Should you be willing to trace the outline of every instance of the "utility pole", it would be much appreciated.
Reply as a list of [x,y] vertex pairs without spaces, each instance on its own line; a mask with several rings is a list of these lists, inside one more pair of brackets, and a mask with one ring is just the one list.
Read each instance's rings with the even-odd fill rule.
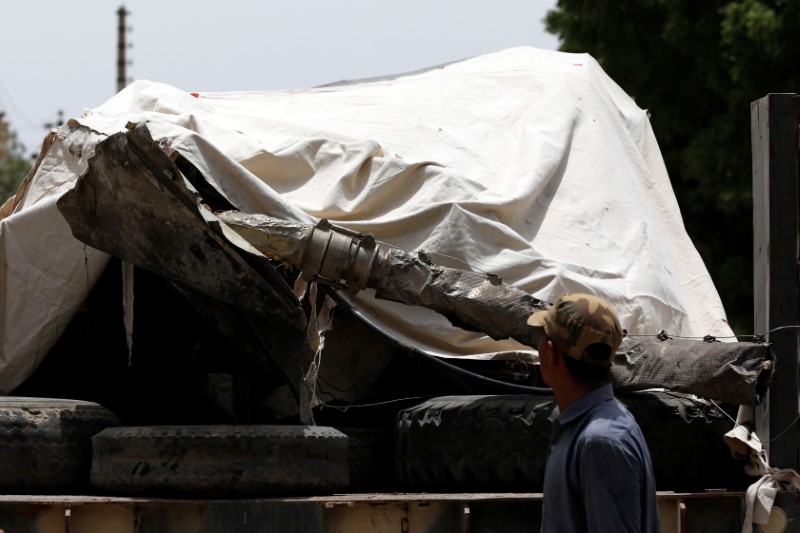
[[9,136],[9,123],[4,120],[5,112],[0,110],[0,161],[7,159],[9,155],[9,148],[8,144]]
[[127,67],[126,50],[127,46],[126,39],[126,33],[127,29],[126,22],[126,15],[129,13],[123,5],[117,10],[118,18],[118,42],[117,65],[117,92],[121,91],[127,84],[126,65]]

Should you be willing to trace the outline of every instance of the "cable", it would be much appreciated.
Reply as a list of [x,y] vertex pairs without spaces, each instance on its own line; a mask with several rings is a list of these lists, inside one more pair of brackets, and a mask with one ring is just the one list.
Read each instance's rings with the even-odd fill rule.
[[800,325],[786,325],[784,326],[780,326],[768,331],[767,334],[770,334],[780,330],[787,329],[800,329]]
[[[447,258],[467,266],[472,271],[480,273],[486,276],[492,276],[492,274],[481,269],[460,258],[440,252],[432,252],[435,255]],[[377,243],[387,246],[387,247],[402,251],[411,255],[415,254],[425,256],[423,257],[428,258],[431,252],[426,252],[423,250],[418,250],[413,252],[391,244],[383,241],[376,240]],[[429,259],[428,261],[432,263]]]
[[671,335],[662,330],[661,332],[654,334],[631,334],[627,333],[625,337],[655,337],[664,340],[672,338],[690,340],[704,340],[706,341],[720,339],[735,339],[745,337],[756,339],[762,339],[757,342],[764,342],[763,340],[766,336],[784,329],[800,329],[800,325],[787,325],[775,327],[769,330],[764,334],[750,334],[716,337],[708,335],[703,337],[695,336],[689,336]]
[[796,424],[800,419],[800,415],[798,415],[793,421],[789,423],[787,427],[777,435],[771,438],[769,442],[774,442],[784,434],[791,428],[796,426]]
[[[795,419],[788,424],[786,428],[782,430],[779,434],[774,436],[770,438],[769,442],[774,442],[793,427],[794,427],[800,418],[799,414]],[[731,416],[720,407],[717,403],[710,399],[707,400],[712,404],[733,423],[733,427],[740,425]],[[782,326],[781,328],[788,327],[786,326]]]
[[5,96],[5,98],[10,105],[10,107],[22,120],[29,128],[33,128],[42,129],[39,127],[34,125],[15,103],[5,85],[1,79],[0,82],[0,89]]
[[552,395],[553,391],[549,388],[529,386],[510,383],[487,377],[477,373],[472,372],[420,351],[415,348],[411,348],[414,352],[414,354],[420,356],[426,360],[441,368],[445,368],[461,376],[481,382],[485,384],[497,387],[507,393],[522,394],[535,394]]
[[709,402],[720,412],[724,415],[734,424],[734,428],[737,424],[736,420],[732,417],[713,400],[712,399],[708,399]]
[[354,408],[371,407],[386,405],[393,403],[422,399],[427,399],[437,397],[434,395],[426,395],[422,396],[418,396],[398,398],[384,401],[365,404],[361,404],[353,405],[359,399],[354,399],[345,406],[337,406],[324,402],[320,402],[321,406],[344,412]]

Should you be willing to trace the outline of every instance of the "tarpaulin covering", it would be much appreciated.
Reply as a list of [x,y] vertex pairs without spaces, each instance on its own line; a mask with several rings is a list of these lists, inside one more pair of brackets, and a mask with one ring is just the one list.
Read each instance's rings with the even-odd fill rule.
[[[599,293],[617,308],[623,326],[630,334],[653,334],[663,329],[676,336],[733,336],[712,280],[684,228],[681,215],[646,111],[639,108],[603,71],[590,55],[516,48],[411,73],[290,91],[198,93],[148,81],[137,81],[100,106],[56,129],[47,139],[41,159],[0,224],[0,314],[0,392],[8,392],[32,372],[63,331],[103,269],[108,257],[76,241],[54,203],[86,169],[96,144],[131,123],[146,121],[149,131],[167,154],[178,152],[200,170],[237,210],[310,223],[322,218],[402,249],[427,252],[435,263],[492,274],[545,301],[553,301],[566,290]],[[375,299],[367,290],[354,298],[361,316],[402,342],[435,356],[482,359],[531,356],[533,350],[512,340],[495,341],[483,334],[458,329],[434,311]]]

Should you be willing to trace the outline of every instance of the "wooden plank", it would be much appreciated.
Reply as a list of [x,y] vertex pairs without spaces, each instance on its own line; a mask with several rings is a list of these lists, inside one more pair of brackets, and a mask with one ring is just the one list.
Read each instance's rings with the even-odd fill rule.
[[798,468],[798,398],[800,366],[798,362],[800,332],[794,327],[800,323],[798,296],[798,231],[798,123],[800,100],[796,94],[770,94],[751,104],[751,124],[753,192],[754,322],[756,333],[767,333],[767,340],[773,345],[777,360],[777,367],[766,401],[758,407],[756,417],[757,434],[767,449],[770,465],[781,468]]

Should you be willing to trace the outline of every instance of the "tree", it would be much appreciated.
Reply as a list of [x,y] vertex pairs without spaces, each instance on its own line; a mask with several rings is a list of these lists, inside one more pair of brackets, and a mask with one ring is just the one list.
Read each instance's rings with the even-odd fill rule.
[[770,93],[797,92],[800,87],[800,72],[793,63],[800,54],[800,3],[792,0],[559,0],[556,8],[547,14],[546,30],[561,37],[561,51],[590,53],[610,76],[651,115],[651,120],[688,232],[714,279],[733,330],[740,335],[753,334],[752,187],[750,126],[750,103]]
[[0,159],[0,206],[4,203],[6,199],[15,194],[20,183],[31,168],[31,163],[24,157],[25,147],[18,140],[15,132],[10,132],[8,139],[8,155],[5,159]]

